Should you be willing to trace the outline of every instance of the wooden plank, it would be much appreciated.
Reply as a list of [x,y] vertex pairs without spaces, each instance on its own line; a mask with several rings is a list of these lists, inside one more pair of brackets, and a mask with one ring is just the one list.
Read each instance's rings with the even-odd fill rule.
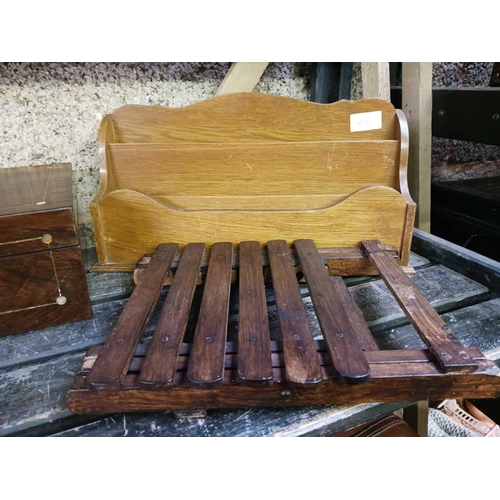
[[197,324],[193,342],[191,358],[188,366],[187,377],[188,382],[194,386],[205,389],[219,387],[223,381],[225,346],[227,331],[232,260],[232,243],[220,242],[213,245]]
[[363,98],[368,98],[373,97],[383,99],[390,102],[390,81],[389,62],[362,62],[361,65],[363,92]]
[[0,258],[0,337],[73,322],[91,318],[92,310],[87,292],[85,275],[79,247],[69,247],[51,251],[37,252]]
[[108,154],[113,166],[113,177],[114,189],[135,189],[175,208],[189,210],[300,210],[325,208],[340,201],[352,193],[368,186],[386,186],[396,189],[399,182],[398,141],[356,141],[291,142],[265,142],[232,144],[218,143],[129,144],[125,143],[112,144],[108,145]]
[[[285,239],[290,246],[298,238],[313,239],[318,247],[347,246],[357,246],[362,238],[373,239],[383,238],[384,244],[393,245],[399,252],[404,244],[404,232],[407,216],[407,200],[394,189],[384,186],[370,186],[349,195],[343,201],[326,208],[299,211],[289,210],[244,210],[178,210],[151,197],[133,190],[118,190],[108,194],[99,204],[101,219],[106,225],[101,234],[106,238],[107,262],[136,262],[146,253],[153,251],[156,245],[165,241],[176,241],[181,249],[189,242],[204,241],[208,248],[215,242],[229,241],[236,245],[245,240],[271,241],[277,239]],[[111,223],[116,220],[127,221],[128,225]]]
[[[200,426],[198,420],[191,421],[185,420],[175,421],[169,412],[126,415],[126,427],[131,435],[246,435],[272,435],[276,433],[301,433],[312,424],[311,432],[319,432],[331,424],[336,430],[355,421],[358,408],[367,408],[364,418],[369,419],[385,406],[369,404],[358,406],[329,407],[279,408],[210,412]],[[24,432],[39,435],[56,432],[67,422],[74,422],[78,425],[78,417],[68,410],[65,397],[81,364],[84,353],[80,351],[24,366],[4,369],[0,374],[0,435],[4,435]],[[444,314],[443,319],[453,326],[454,331],[464,346],[476,345],[491,359],[500,360],[500,298]],[[377,339],[383,349],[421,349],[426,347],[411,325],[389,329],[377,335]],[[124,435],[123,417],[114,416],[76,430],[74,435],[94,432],[98,435]],[[86,332],[92,330],[86,320],[73,325],[85,324],[87,329],[72,332],[66,340],[66,344],[81,342]],[[0,351],[0,356],[17,356],[21,346],[2,343]],[[50,341],[59,342],[65,337],[61,329]],[[25,349],[36,349],[36,345],[23,343]],[[1,340],[19,340],[23,335],[5,338]],[[101,315],[112,315],[111,309]],[[446,276],[441,278],[446,283]]]
[[[500,298],[492,300],[443,314],[441,318],[446,324],[451,325],[456,336],[465,347],[477,346],[489,359],[494,359],[497,363],[500,359],[500,337],[498,333],[500,329]],[[411,324],[410,325],[400,326],[381,333],[377,338],[381,349],[421,349],[426,347],[424,342]]]
[[[53,250],[66,247],[79,245],[79,241],[72,208],[62,208],[45,212],[32,212],[21,214],[0,216],[0,257],[42,251],[49,249]],[[43,239],[46,234],[48,239]]]
[[[382,110],[382,129],[356,133],[355,140],[393,140],[395,122],[394,107],[391,103],[370,99],[355,101],[339,101],[330,105],[322,106],[306,101],[262,93],[251,92],[217,96],[188,106],[178,107],[129,105],[118,108],[110,115],[106,115],[101,123],[101,130],[108,126],[108,120],[113,119],[115,136],[106,138],[103,134],[100,144],[104,148],[106,143],[165,143],[188,142],[219,143],[303,141],[353,140],[348,118],[350,114]],[[213,125],[209,127],[201,125],[209,123]]]
[[290,251],[285,241],[281,240],[268,242],[268,250],[274,289],[276,296],[276,305],[282,339],[286,370],[286,377],[289,384],[314,385],[321,383],[322,377],[317,355],[310,327],[300,292],[295,271],[293,267]]
[[421,437],[428,437],[428,422],[429,402],[425,400],[416,403],[408,407],[403,410],[403,418],[410,427]]
[[438,314],[425,298],[420,291],[385,251],[381,249],[380,242],[374,241],[362,241],[363,245],[367,251],[370,258],[379,271],[385,283],[391,291],[413,325],[445,371],[462,372],[471,372],[476,370],[477,366],[473,359],[465,352],[464,348]]
[[408,180],[409,188],[417,207],[415,226],[426,231],[430,231],[430,197],[431,175],[432,123],[432,62],[403,62],[402,69],[402,109],[407,118],[410,138]]
[[[114,412],[150,410],[181,410],[201,408],[211,409],[261,406],[289,406],[342,403],[349,404],[355,403],[401,401],[429,399],[445,399],[456,396],[466,398],[474,397],[495,398],[500,394],[500,370],[491,360],[477,360],[478,368],[477,373],[449,373],[445,375],[434,363],[393,363],[372,365],[372,376],[368,382],[354,386],[342,383],[334,379],[325,380],[314,390],[307,391],[291,387],[284,378],[284,371],[280,368],[273,369],[273,385],[257,387],[250,387],[231,382],[237,378],[231,369],[224,372],[225,385],[207,392],[181,386],[175,386],[166,391],[157,391],[154,397],[145,401],[145,396],[148,392],[137,388],[137,379],[133,375],[128,379],[126,389],[117,394],[94,393],[90,391],[77,389],[71,391],[68,396],[68,402],[71,409],[77,413],[85,413],[100,414]],[[81,377],[75,382],[76,386],[82,381]]]
[[117,323],[106,342],[104,351],[99,358],[88,377],[89,386],[95,389],[115,389],[120,387],[121,380],[125,375],[137,344],[158,299],[166,275],[178,248],[177,244],[161,244],[156,250],[143,278],[135,289],[125,307]]
[[[449,310],[468,306],[489,298],[489,292],[487,288],[455,272],[441,266],[433,266],[423,269],[410,278],[424,296],[439,313]],[[382,279],[350,286],[349,290],[371,331],[375,333],[399,326],[408,322],[407,317]],[[307,310],[312,309],[312,304],[308,304],[308,299],[304,299]],[[319,325],[316,330],[319,332]]]
[[[345,301],[345,295],[338,295],[328,273],[312,240],[297,240],[294,244],[300,259],[302,270],[305,276],[312,300],[324,338],[327,343],[332,360],[339,380],[353,384],[365,382],[369,379],[370,369],[361,348],[361,343],[357,336],[356,326],[351,322],[348,309],[357,309],[353,300]],[[366,333],[371,337],[368,327],[365,325]]]
[[93,305],[120,299],[127,298],[130,296],[134,289],[134,281],[132,273],[116,272],[118,273],[87,273],[86,275],[89,292],[90,300]]
[[140,384],[146,388],[152,385],[172,385],[176,369],[176,362],[187,326],[191,306],[193,299],[199,271],[199,267],[203,256],[205,245],[201,243],[190,243],[186,247],[179,264],[173,283],[168,292],[157,327],[153,336],[140,377]]
[[71,163],[55,163],[48,165],[41,165],[24,167],[4,168],[0,169],[0,199],[2,203],[0,207],[0,216],[19,213],[38,212],[73,206],[72,187],[72,176]]
[[478,282],[489,288],[496,293],[500,292],[500,263],[455,244],[433,235],[415,228],[413,241],[415,250],[424,256]]
[[[28,363],[34,363],[66,353],[76,352],[87,348],[91,345],[105,342],[123,309],[127,300],[117,300],[110,302],[99,303],[93,306],[93,318],[91,319],[44,329],[42,334],[38,331],[0,338],[0,368],[4,369]],[[441,313],[453,309],[465,307],[485,299],[490,295],[487,288],[442,266],[434,266],[420,269],[412,279],[430,303]],[[396,328],[406,323],[408,320],[382,280],[348,278],[349,289],[370,328],[374,332],[379,332],[388,328]],[[279,326],[274,306],[275,298],[272,288],[266,287],[266,293],[269,309],[270,330],[272,338],[279,338]],[[301,284],[301,292],[313,333],[317,336],[321,334],[307,288]],[[236,301],[231,305],[228,329],[228,340],[237,340],[236,323],[240,304]],[[152,335],[160,313],[158,306],[145,328],[145,335]],[[415,260],[413,264],[417,266],[428,266],[428,262],[424,260],[419,262]],[[103,288],[107,297],[111,297],[111,292],[107,286]],[[113,278],[117,274],[107,273],[99,276]],[[164,291],[158,300],[161,307],[164,297]],[[474,261],[470,259],[469,264],[473,270]],[[97,294],[95,302],[101,302]],[[485,273],[484,278],[489,278]]]
[[14,368],[0,373],[0,435],[7,435],[27,429],[46,426],[53,429],[57,429],[60,422],[68,418],[74,419],[75,415],[67,408],[66,395],[69,390],[83,358],[83,352],[63,356],[38,364]]
[[[328,266],[332,274],[340,273],[342,270],[361,269],[368,274],[373,274],[377,272],[360,246],[359,247],[318,248],[321,258]],[[412,259],[409,266],[415,269],[429,263],[428,259],[424,261],[420,256],[413,254]],[[146,254],[138,260],[135,269],[139,269],[144,270],[150,262],[152,254]],[[265,267],[269,266],[268,250],[264,247],[261,251],[261,265]],[[207,269],[210,255],[209,250],[205,252],[200,267],[202,269]],[[239,251],[234,249],[232,258],[233,262],[233,269],[239,267]],[[384,246],[394,258],[398,257],[397,251],[389,244]],[[291,255],[294,266],[299,263],[295,250],[291,248]],[[177,256],[172,263],[171,269],[176,269],[181,256]],[[142,272],[137,274],[138,278],[142,277]],[[408,268],[404,272],[411,272]]]
[[238,377],[241,383],[263,383],[272,380],[272,370],[270,338],[267,307],[260,247],[260,242],[240,242],[239,251],[240,262],[239,273],[239,314],[238,337],[239,348],[238,357]]
[[252,92],[257,84],[269,63],[267,62],[233,62],[228,72],[219,87],[215,95],[219,95],[240,92]]
[[352,405],[348,410],[345,406],[335,405],[319,407],[287,408],[280,407],[249,410],[244,409],[220,412],[208,412],[204,419],[176,419],[171,412],[140,414],[133,414],[118,418],[112,416],[84,425],[58,433],[57,436],[108,436],[167,436],[202,437],[257,437],[319,435],[331,435],[377,417],[391,413],[406,405],[403,403],[385,403],[377,405],[370,404]]
[[[427,349],[400,349],[398,350],[379,350],[366,352],[366,359],[370,365],[381,364],[434,363],[436,357]],[[150,347],[150,341],[146,340],[143,344],[138,345],[128,371],[127,376],[138,374],[140,383],[141,373],[145,363],[147,352]],[[181,380],[189,362],[192,344],[188,343],[183,343],[180,348],[180,354],[174,362],[176,371],[174,379],[177,383]],[[237,342],[226,342],[224,361],[224,369],[236,369],[238,365],[239,350]],[[284,368],[283,342],[270,341],[270,365],[274,368]],[[92,368],[103,347],[102,345],[91,346],[85,355],[79,374],[87,374]],[[315,340],[314,343],[321,367],[332,367],[332,359],[328,352],[328,348],[325,340]],[[486,360],[485,356],[475,347],[463,348],[474,360]],[[327,370],[333,377],[334,375],[334,370]],[[395,367],[399,374],[405,373]],[[230,383],[236,383],[235,379]]]

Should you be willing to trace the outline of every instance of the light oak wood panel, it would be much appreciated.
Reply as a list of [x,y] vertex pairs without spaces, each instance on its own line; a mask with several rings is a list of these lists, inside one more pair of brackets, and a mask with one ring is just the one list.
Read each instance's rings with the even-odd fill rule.
[[[396,113],[392,104],[380,99],[345,101],[324,105],[264,94],[236,93],[217,97],[187,107],[170,109],[158,106],[124,106],[102,120],[99,136],[100,186],[91,208],[101,271],[108,263],[113,271],[123,264],[128,268],[140,257],[162,242],[203,242],[256,240],[264,244],[267,240],[284,239],[290,244],[294,239],[311,238],[319,247],[356,246],[365,238],[378,239],[397,248],[401,265],[407,266],[415,206],[409,194],[406,179],[408,137],[405,115]],[[382,120],[381,129],[351,132],[351,114],[381,111]],[[392,193],[382,195],[376,190],[360,195],[363,189],[377,186]],[[390,202],[384,209],[380,204],[382,197]]]
[[[359,101],[340,101],[330,104],[320,104],[279,96],[257,93],[234,93],[219,96],[180,108],[171,108],[156,106],[127,105],[116,110],[111,114],[116,142],[238,142],[291,141],[358,140],[393,140],[395,117],[393,104],[377,99],[367,99]],[[382,110],[382,129],[350,133],[350,114]],[[101,126],[108,126],[103,119]]]
[[326,209],[298,211],[186,211],[171,208],[143,194],[128,190],[116,191],[106,196],[98,206],[104,229],[98,249],[100,263],[135,262],[145,253],[152,252],[160,242],[177,242],[182,250],[188,242],[205,242],[208,248],[216,241],[229,241],[236,245],[245,240],[257,240],[263,245],[274,239],[285,239],[290,247],[294,240],[304,238],[313,239],[318,247],[359,246],[363,237],[383,240],[384,244],[393,246],[400,252],[406,216],[407,203],[395,189],[384,187],[373,187],[356,192],[340,203]]
[[362,188],[373,185],[397,188],[399,147],[397,141],[345,141],[337,142],[268,143],[236,144],[110,144],[108,154],[110,158],[114,189],[133,189],[154,197],[172,206],[187,209],[302,209],[325,207]]
[[397,161],[399,172],[399,178],[396,188],[404,197],[408,204],[406,222],[403,239],[404,241],[400,254],[400,260],[405,263],[409,262],[411,244],[416,211],[416,204],[413,200],[410,193],[408,183],[408,168],[409,146],[409,136],[408,123],[402,110],[396,110],[397,119],[395,126],[395,138],[400,145]]

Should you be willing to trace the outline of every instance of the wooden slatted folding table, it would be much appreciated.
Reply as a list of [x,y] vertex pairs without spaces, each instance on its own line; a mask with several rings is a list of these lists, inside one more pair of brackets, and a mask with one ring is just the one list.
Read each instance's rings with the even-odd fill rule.
[[[201,303],[195,314],[197,318],[193,343],[183,343],[205,246],[199,242],[187,245],[178,262],[152,339],[140,342],[143,331],[155,305],[178,248],[175,244],[159,244],[105,345],[90,348],[68,397],[69,407],[76,413],[106,413],[151,410],[176,410],[346,403],[442,399],[455,396],[474,397],[479,387],[482,395],[493,397],[500,391],[498,368],[477,349],[463,347],[390,253],[377,241],[363,241],[363,248],[428,348],[401,350],[380,350],[341,277],[330,276],[325,262],[312,240],[296,240],[293,251],[280,240],[267,243],[269,263],[282,338],[281,342],[270,341],[264,286],[265,267],[259,242],[243,242],[239,245],[238,280],[240,295],[238,342],[226,342],[233,259],[233,245],[223,242],[214,244],[211,249]],[[303,272],[324,340],[314,340],[299,288],[297,272]]]

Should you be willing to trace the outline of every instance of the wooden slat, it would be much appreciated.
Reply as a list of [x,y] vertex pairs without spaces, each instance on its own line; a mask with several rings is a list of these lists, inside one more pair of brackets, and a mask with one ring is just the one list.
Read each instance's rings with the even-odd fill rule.
[[[370,365],[391,364],[404,366],[408,363],[435,363],[435,358],[428,349],[402,349],[400,350],[383,350],[367,352],[365,357]],[[145,357],[141,353],[140,345],[136,350],[135,355],[130,363],[128,374],[138,374],[142,372],[145,361]],[[189,344],[183,344],[181,350],[181,354],[177,359],[175,364],[176,372],[183,372],[187,369],[190,357],[189,352]],[[224,369],[237,369],[238,361],[238,355],[231,348],[231,343],[226,343],[226,350],[224,358]],[[98,348],[97,352],[89,350],[85,356],[83,363],[78,373],[88,373],[92,367],[100,351]],[[281,350],[278,352],[272,352],[270,356],[272,368],[281,368],[285,367],[283,352]],[[326,350],[317,351],[318,359],[321,367],[332,367],[332,360]],[[465,350],[475,361],[486,361],[485,356],[476,348],[465,348]],[[398,366],[394,369],[403,376],[405,375]],[[160,388],[163,386],[150,386],[147,388]],[[174,377],[179,379],[179,373]],[[245,384],[248,385],[259,385],[257,384]],[[103,346],[92,346],[101,348]]]
[[[267,141],[271,142],[290,141],[351,140],[385,140],[393,138],[394,126],[394,106],[389,102],[381,102],[375,99],[365,99],[357,101],[344,100],[330,105],[321,106],[311,102],[263,93],[252,92],[222,95],[187,106],[178,107],[129,105],[118,108],[110,115],[106,115],[101,123],[101,129],[108,128],[107,117],[112,119],[112,132],[106,138],[103,133],[99,146],[105,142],[142,142],[146,143],[163,142],[223,142],[230,143]],[[382,129],[359,132],[353,137],[349,125],[349,114],[368,112],[382,110]]]
[[[110,193],[99,203],[100,221],[105,221],[101,234],[105,242],[107,262],[135,262],[146,253],[154,250],[155,244],[167,241],[176,241],[182,249],[189,242],[204,241],[209,248],[215,242],[226,241],[237,245],[240,241],[257,240],[262,242],[284,239],[290,245],[299,238],[313,239],[319,247],[332,246],[332,228],[335,224],[335,243],[339,246],[356,246],[361,239],[380,239],[382,235],[384,243],[392,245],[400,252],[403,242],[403,231],[406,222],[407,202],[396,190],[385,186],[372,186],[355,192],[339,203],[328,208],[313,210],[244,211],[234,210],[178,210],[134,190],[117,190]],[[118,219],[124,223],[115,224]]]
[[398,141],[338,141],[269,143],[263,142],[235,144],[217,143],[213,144],[187,143],[168,144],[114,143],[108,145],[108,156],[113,165],[113,178],[115,189],[135,189],[177,208],[195,210],[239,209],[254,210],[301,210],[327,207],[356,191],[370,185],[387,186],[395,189],[398,181],[399,165],[396,161],[400,147]]
[[389,62],[362,62],[361,67],[363,91],[363,98],[377,97],[390,102],[390,85]]
[[425,298],[419,290],[388,254],[383,250],[379,241],[363,241],[362,243],[374,265],[380,273],[384,281],[393,294],[410,321],[428,347],[436,357],[442,368],[446,371],[472,372],[477,369],[477,365],[438,314]]
[[[147,399],[147,408],[152,411],[179,410],[202,408],[225,408],[279,406],[293,406],[323,404],[346,404],[388,401],[403,401],[427,399],[445,399],[461,396],[466,398],[477,397],[478,387],[482,397],[493,398],[498,397],[500,390],[500,371],[492,361],[478,361],[479,369],[476,374],[452,373],[443,376],[442,371],[432,363],[421,363],[377,364],[372,366],[372,376],[367,383],[354,386],[343,384],[336,380],[326,380],[315,390],[306,391],[290,387],[283,378],[284,372],[279,368],[274,369],[273,380],[273,385],[258,387],[248,387],[232,382],[237,378],[234,370],[226,370],[224,375],[225,383],[222,387],[212,391],[198,391],[181,385],[166,391],[158,391],[153,398]],[[149,392],[137,388],[137,377],[132,375],[127,378],[127,389],[116,395],[98,394],[80,389],[76,383],[75,390],[70,391],[68,398],[70,408],[77,413],[111,413],[127,411],[143,411]],[[181,382],[183,375],[181,371],[178,376]]]
[[[358,339],[355,325],[351,322],[349,312],[357,308],[352,299],[347,301],[345,295],[341,296],[337,294],[328,272],[312,240],[297,240],[294,244],[300,259],[302,268],[321,329],[327,344],[336,371],[340,380],[347,383],[359,383],[367,381],[370,375],[370,369],[361,347],[361,343]],[[368,327],[365,322],[366,333],[371,337]]]
[[259,383],[270,381],[272,376],[271,349],[267,307],[265,291],[263,270],[261,256],[260,243],[255,241],[241,242],[239,248],[240,263],[239,272],[239,295],[240,303],[238,337],[239,346],[238,359],[238,376],[241,383]]
[[176,362],[182,343],[188,321],[191,306],[196,286],[199,270],[205,247],[204,243],[191,243],[186,246],[181,259],[173,282],[168,294],[143,367],[139,381],[141,385],[146,386],[156,384],[172,385],[176,369]]
[[165,278],[178,248],[178,244],[161,244],[157,248],[141,281],[136,287],[125,307],[108,339],[102,352],[88,377],[89,386],[94,389],[119,388],[121,379],[125,376],[136,346],[152,311],[157,302]]
[[[409,169],[408,182],[410,190],[417,206],[415,225],[424,231],[430,231],[431,183],[432,120],[432,62],[403,62],[402,69],[402,109],[405,113],[408,121],[409,134],[411,138],[409,149]],[[493,121],[489,120],[489,124]]]
[[212,247],[211,255],[197,324],[195,332],[190,360],[187,373],[187,381],[196,387],[206,389],[220,387],[223,381],[225,346],[227,332],[233,247],[231,243],[215,243]]
[[283,342],[283,348],[285,359],[286,377],[289,384],[316,385],[322,381],[322,375],[309,323],[302,299],[295,271],[293,267],[290,250],[284,240],[276,240],[268,242],[268,249],[274,288],[276,297],[276,305]]
[[219,87],[215,95],[219,95],[240,92],[252,92],[265,70],[269,63],[267,62],[233,62],[228,72]]

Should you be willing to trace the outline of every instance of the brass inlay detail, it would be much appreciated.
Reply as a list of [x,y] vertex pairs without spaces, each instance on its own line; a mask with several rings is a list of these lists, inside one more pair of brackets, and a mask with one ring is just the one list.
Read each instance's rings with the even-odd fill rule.
[[42,240],[43,242],[43,236],[39,237],[38,237],[20,240],[6,242],[0,243],[0,246],[13,244],[17,244],[27,242],[39,240]]

